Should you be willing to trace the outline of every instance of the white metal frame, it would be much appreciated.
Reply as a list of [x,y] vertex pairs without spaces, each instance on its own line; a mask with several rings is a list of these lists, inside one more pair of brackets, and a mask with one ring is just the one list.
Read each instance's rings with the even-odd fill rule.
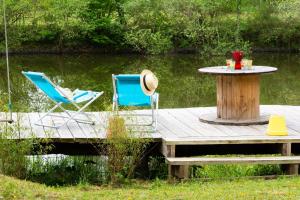
[[[70,110],[67,110],[62,106],[63,102],[57,102],[49,98],[51,101],[55,103],[55,106],[53,107],[46,113],[37,120],[34,124],[38,126],[40,126],[52,128],[59,128],[65,125],[71,121],[72,120],[77,121],[75,122],[81,123],[95,125],[95,121],[94,121],[84,112],[83,111],[92,103],[104,93],[103,91],[101,92],[97,92],[91,91],[96,95],[81,107],[71,99],[56,85],[47,77],[44,74],[43,78],[48,81],[51,85],[69,101],[71,105],[72,105],[78,109],[74,111]],[[43,119],[48,116],[51,116],[59,118],[66,118],[67,120],[63,123],[59,125],[55,126],[47,125],[43,124],[42,119]],[[51,114],[58,108],[60,108],[67,116]],[[86,120],[82,119],[74,118],[80,114],[86,116]],[[40,89],[34,82],[29,79],[38,89]],[[45,95],[49,96],[46,94],[45,94]]]
[[[151,114],[122,114],[122,116],[151,116],[152,118],[152,119],[151,123],[139,123],[125,124],[128,126],[150,126],[154,129],[152,130],[155,131],[157,130],[158,118],[159,100],[159,93],[155,93],[150,97],[151,99]],[[113,95],[113,102],[112,109],[115,114],[120,115],[118,111],[119,111],[118,98],[115,81],[116,81],[116,78],[114,74],[112,74],[113,90],[114,94]]]

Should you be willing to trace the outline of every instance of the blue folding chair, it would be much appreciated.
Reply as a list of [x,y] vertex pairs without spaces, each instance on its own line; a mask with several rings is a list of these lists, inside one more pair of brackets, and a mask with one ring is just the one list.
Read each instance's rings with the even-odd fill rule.
[[[51,100],[55,103],[55,106],[52,108],[35,122],[35,125],[53,128],[58,128],[65,125],[72,120],[76,121],[80,123],[90,124],[94,125],[95,123],[84,111],[88,106],[103,94],[103,92],[98,92],[81,90],[77,89],[73,91],[71,97],[60,87],[54,84],[44,73],[36,72],[26,72],[22,71],[22,74],[28,79],[39,89]],[[41,120],[48,116],[52,116],[62,118],[66,118],[63,124],[56,126],[44,125]],[[59,107],[67,116],[61,115],[57,115],[51,114]],[[67,110],[61,105],[66,104],[73,105],[77,110]],[[82,119],[78,119],[74,117],[80,114],[84,115],[88,120]],[[78,104],[86,102],[81,108]]]
[[151,126],[155,132],[156,128],[157,130],[158,110],[159,94],[155,93],[150,96],[145,95],[140,85],[140,74],[124,74],[116,75],[112,75],[114,95],[113,96],[113,111],[118,111],[120,106],[150,106],[152,111],[151,115],[147,114],[139,114],[141,115],[135,114],[141,116],[151,116],[152,118],[151,123],[135,124],[128,124],[126,125],[139,126]]

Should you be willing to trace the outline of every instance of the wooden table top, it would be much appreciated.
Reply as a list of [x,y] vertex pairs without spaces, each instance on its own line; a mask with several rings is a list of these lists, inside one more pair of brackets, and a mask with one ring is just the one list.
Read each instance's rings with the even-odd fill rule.
[[199,72],[201,73],[205,73],[219,75],[241,75],[252,74],[256,74],[269,73],[277,71],[277,69],[276,67],[262,66],[253,66],[253,69],[251,70],[231,70],[226,68],[228,67],[224,66],[216,66],[212,67],[206,67],[198,69]]

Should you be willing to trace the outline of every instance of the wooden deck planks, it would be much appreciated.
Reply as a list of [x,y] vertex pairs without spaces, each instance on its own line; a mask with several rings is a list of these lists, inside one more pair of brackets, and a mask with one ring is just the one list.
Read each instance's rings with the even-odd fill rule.
[[[261,114],[278,114],[286,116],[289,136],[272,137],[266,135],[267,125],[235,126],[215,125],[203,123],[198,120],[198,116],[205,113],[216,112],[216,107],[165,109],[159,109],[158,126],[157,131],[150,134],[150,137],[162,139],[168,144],[227,144],[234,143],[238,144],[245,143],[269,143],[300,142],[300,106],[287,106],[274,105],[270,106],[261,106]],[[72,121],[65,126],[58,129],[48,128],[34,125],[34,122],[44,113],[13,113],[14,120],[19,119],[19,125],[25,128],[20,134],[21,138],[30,137],[32,131],[38,138],[47,138],[47,137],[64,140],[72,141],[93,139],[98,138],[102,139],[106,137],[106,132],[109,116],[111,116],[111,112],[88,112],[96,122],[96,125],[83,124]],[[63,122],[53,118],[43,120],[43,124],[54,124]],[[139,110],[133,112],[141,114],[150,113],[150,110]],[[145,122],[147,119],[143,117],[138,117],[137,121]],[[0,113],[1,118],[6,118],[6,113]],[[2,127],[8,126],[3,123]],[[143,137],[146,136],[142,134],[139,136]]]
[[[66,138],[71,139],[73,138],[74,140],[74,131],[70,130],[70,126],[63,126],[59,128],[58,127],[57,131],[61,138]],[[51,119],[54,125],[58,125],[64,123],[66,120],[63,118],[58,118],[54,116],[51,116]],[[61,113],[55,113],[55,114],[60,116],[63,114]],[[78,129],[78,127],[75,128]]]
[[[153,129],[154,125],[153,127],[149,126],[147,127],[140,128],[142,129],[140,130],[144,131],[140,133],[142,137],[149,138],[158,139],[162,138],[161,134],[159,133],[157,132],[159,131],[154,131]],[[152,116],[146,116],[141,118],[142,119],[141,123],[145,123],[148,124],[152,122]],[[137,109],[136,114],[149,114],[147,115],[151,114],[152,111],[150,110],[138,110]]]
[[39,118],[39,114],[37,113],[28,113],[28,116],[31,124],[33,135],[34,133],[35,137],[40,138],[46,138],[50,135],[47,133],[46,135],[45,130],[45,128],[41,126],[37,126],[34,124]]
[[[232,126],[218,125],[214,125],[201,122],[204,125],[210,130],[216,129],[224,133],[227,137],[247,135],[260,135],[260,132],[248,126],[241,127],[237,126]],[[205,109],[197,108],[192,108],[188,110],[197,118],[197,119],[199,122],[198,117],[204,112],[206,113],[211,112],[215,112],[215,108],[203,108]],[[218,137],[221,136],[223,135],[218,135]]]
[[18,128],[17,129],[17,130],[15,129],[18,133],[19,138],[30,137],[32,136],[32,130],[30,122],[29,124],[29,119],[27,113],[13,113],[13,119],[17,119],[16,122]]
[[91,135],[90,133],[90,137],[93,138],[105,138],[106,136],[106,132],[108,120],[109,114],[108,112],[89,112],[88,114],[92,115],[92,117],[95,121],[96,123],[93,127],[92,125],[93,131]]
[[183,118],[177,118],[170,114],[166,109],[163,109],[159,111],[160,120],[164,120],[164,123],[168,123],[167,124],[169,128],[172,132],[177,132],[177,136],[178,135],[181,137],[189,137],[194,135],[198,135],[196,131],[191,128],[191,126],[189,126],[184,123],[183,122]]
[[197,134],[192,136],[206,137],[209,136],[209,137],[220,136],[226,136],[225,132],[217,128],[210,124],[200,122],[195,115],[194,115],[186,109],[171,109],[167,111],[179,120],[183,122],[186,126],[190,126],[193,130],[197,132]]
[[[171,138],[186,137],[190,134],[185,131],[186,130],[182,130],[182,127],[178,126],[178,124],[177,123],[173,124],[174,122],[173,120],[173,123],[169,120],[168,115],[162,113],[160,109],[159,114],[158,127],[158,131],[162,136],[164,138]],[[162,128],[164,129],[161,129]]]

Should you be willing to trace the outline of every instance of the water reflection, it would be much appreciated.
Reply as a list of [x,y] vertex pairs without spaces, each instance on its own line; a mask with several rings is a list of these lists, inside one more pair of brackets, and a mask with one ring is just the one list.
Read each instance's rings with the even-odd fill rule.
[[[213,76],[198,74],[197,69],[201,67],[219,65],[225,63],[225,57],[216,57],[204,58],[197,55],[146,56],[148,57],[133,55],[74,55],[70,56],[44,55],[36,55],[32,56],[12,56],[10,60],[11,64],[12,96],[14,111],[45,111],[50,107],[51,102],[35,89],[33,85],[22,76],[21,71],[40,71],[45,73],[52,80],[63,87],[67,87],[73,89],[79,88],[106,92],[101,98],[91,105],[90,110],[101,110],[106,109],[111,102],[112,92],[112,87],[111,74],[128,73],[139,73],[145,68],[149,69],[155,72],[159,79],[160,107],[166,108],[179,107],[212,106],[216,104],[215,85],[215,80]],[[296,105],[300,104],[300,59],[297,55],[261,54],[253,56],[255,65],[262,65],[275,66],[279,68],[278,72],[271,74],[263,75],[261,82],[261,104],[287,104]],[[7,103],[6,72],[4,58],[0,62],[0,111],[7,111],[6,101]]]

